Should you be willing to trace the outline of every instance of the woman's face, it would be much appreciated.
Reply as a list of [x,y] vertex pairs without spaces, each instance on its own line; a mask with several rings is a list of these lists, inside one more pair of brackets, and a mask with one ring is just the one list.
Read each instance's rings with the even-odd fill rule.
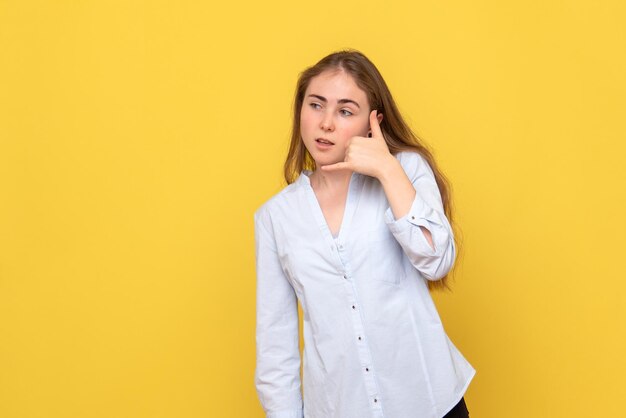
[[344,161],[345,152],[349,139],[355,136],[367,136],[369,129],[369,104],[365,92],[359,88],[352,77],[343,70],[337,71],[326,71],[317,76],[312,78],[306,90],[300,116],[301,136],[305,146],[315,161],[317,167]]

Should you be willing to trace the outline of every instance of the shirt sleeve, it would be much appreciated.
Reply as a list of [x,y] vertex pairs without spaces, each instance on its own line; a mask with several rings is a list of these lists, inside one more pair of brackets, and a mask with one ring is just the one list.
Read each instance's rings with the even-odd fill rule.
[[[455,260],[456,250],[452,228],[445,214],[440,193],[432,170],[425,159],[419,154],[415,152],[400,152],[397,157],[416,191],[416,196],[408,213],[400,219],[395,219],[389,206],[385,212],[385,222],[412,264],[426,279],[434,281],[443,278],[451,269]],[[434,251],[430,246],[420,226],[430,230],[434,246]]]
[[269,418],[303,418],[303,412],[300,376],[300,362],[297,301],[295,293],[287,279],[279,261],[269,213],[263,207],[254,214],[255,224],[255,243],[257,284],[256,307],[256,356],[255,385],[262,406]]

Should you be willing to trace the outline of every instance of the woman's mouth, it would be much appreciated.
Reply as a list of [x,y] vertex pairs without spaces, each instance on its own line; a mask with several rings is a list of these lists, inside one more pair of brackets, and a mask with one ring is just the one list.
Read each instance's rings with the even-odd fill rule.
[[319,144],[323,145],[330,146],[334,145],[334,143],[326,139],[322,138],[317,138],[315,141]]

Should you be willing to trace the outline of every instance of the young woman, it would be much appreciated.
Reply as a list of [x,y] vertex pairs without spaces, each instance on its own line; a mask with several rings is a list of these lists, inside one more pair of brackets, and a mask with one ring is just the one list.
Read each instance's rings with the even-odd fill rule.
[[[457,251],[452,228],[449,189],[429,152],[404,121],[379,71],[362,53],[350,50],[330,54],[302,73],[297,84],[291,142],[284,169],[287,186],[255,212],[257,288],[257,362],[254,381],[267,418],[416,418],[469,417],[463,396],[475,372],[447,336],[428,289],[446,286],[446,278],[454,263]],[[304,355],[301,391],[297,301],[303,310]]]

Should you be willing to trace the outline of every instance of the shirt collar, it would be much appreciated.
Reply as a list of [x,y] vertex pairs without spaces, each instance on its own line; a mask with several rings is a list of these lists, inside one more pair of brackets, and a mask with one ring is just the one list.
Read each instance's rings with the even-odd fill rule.
[[310,180],[309,176],[312,174],[312,170],[302,170],[299,176],[296,180],[295,183],[299,185],[300,186],[310,186]]

